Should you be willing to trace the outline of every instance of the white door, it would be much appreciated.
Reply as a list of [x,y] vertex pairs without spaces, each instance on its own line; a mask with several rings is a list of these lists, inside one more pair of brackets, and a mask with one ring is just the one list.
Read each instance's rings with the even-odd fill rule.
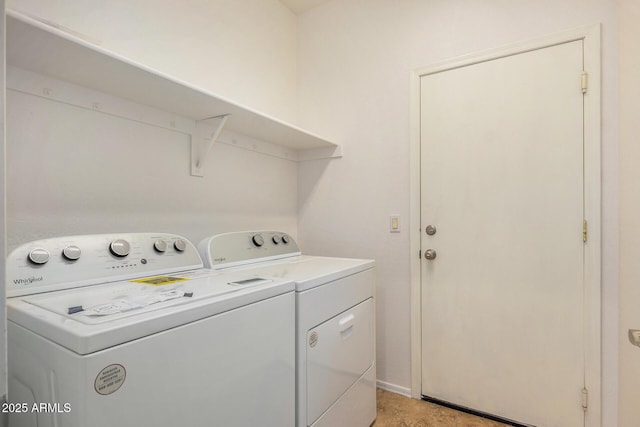
[[[421,76],[421,215],[422,285],[422,395],[524,423],[547,427],[583,426],[582,392],[584,385],[583,253],[583,96],[580,83],[583,70],[583,40],[579,40]],[[435,250],[435,259],[427,260],[423,256],[428,249]],[[435,234],[429,235],[424,231],[429,224],[435,227]]]

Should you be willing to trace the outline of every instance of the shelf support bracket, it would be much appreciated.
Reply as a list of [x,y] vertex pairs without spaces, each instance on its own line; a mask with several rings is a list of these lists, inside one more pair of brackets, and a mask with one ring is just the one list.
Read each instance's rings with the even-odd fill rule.
[[[204,177],[204,164],[207,155],[219,137],[230,114],[222,115],[196,121],[195,131],[191,136],[191,176]],[[211,132],[212,127],[204,124],[204,122],[212,123],[214,131]]]

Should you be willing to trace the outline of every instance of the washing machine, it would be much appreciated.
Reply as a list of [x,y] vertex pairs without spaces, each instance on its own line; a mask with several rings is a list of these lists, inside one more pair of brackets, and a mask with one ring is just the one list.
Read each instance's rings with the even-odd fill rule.
[[275,231],[250,231],[221,234],[203,240],[199,246],[205,265],[218,271],[239,272],[258,277],[295,281],[296,309],[296,425],[319,427],[369,427],[376,418],[375,301],[375,264],[373,260],[335,258],[303,255],[294,239],[286,233]]
[[9,426],[26,427],[255,426],[278,427],[295,425],[295,308],[294,285],[289,279],[265,278],[242,272],[224,272],[205,269],[195,246],[180,236],[162,233],[125,233],[52,238],[29,243],[16,248],[7,258],[8,370]]

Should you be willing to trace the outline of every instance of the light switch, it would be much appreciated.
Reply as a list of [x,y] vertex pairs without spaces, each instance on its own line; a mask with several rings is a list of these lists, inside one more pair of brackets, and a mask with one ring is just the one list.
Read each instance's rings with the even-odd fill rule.
[[390,232],[393,233],[399,233],[400,231],[400,216],[398,215],[391,215],[390,218]]

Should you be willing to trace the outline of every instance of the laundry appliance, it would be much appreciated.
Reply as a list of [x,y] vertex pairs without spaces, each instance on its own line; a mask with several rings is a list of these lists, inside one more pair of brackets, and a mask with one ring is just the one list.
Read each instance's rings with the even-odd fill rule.
[[296,309],[296,426],[301,427],[369,427],[376,417],[375,299],[375,262],[371,260],[338,258],[302,255],[296,242],[289,234],[276,231],[251,231],[221,234],[204,239],[199,246],[205,265],[218,271],[233,272],[264,278],[291,280],[295,281]]
[[8,362],[8,391],[11,427],[89,427],[262,426],[271,427],[294,426],[295,375],[294,286],[289,279],[264,278],[242,272],[224,272],[205,269],[195,246],[180,236],[163,233],[124,233],[53,238],[28,243],[12,251],[7,260]]

